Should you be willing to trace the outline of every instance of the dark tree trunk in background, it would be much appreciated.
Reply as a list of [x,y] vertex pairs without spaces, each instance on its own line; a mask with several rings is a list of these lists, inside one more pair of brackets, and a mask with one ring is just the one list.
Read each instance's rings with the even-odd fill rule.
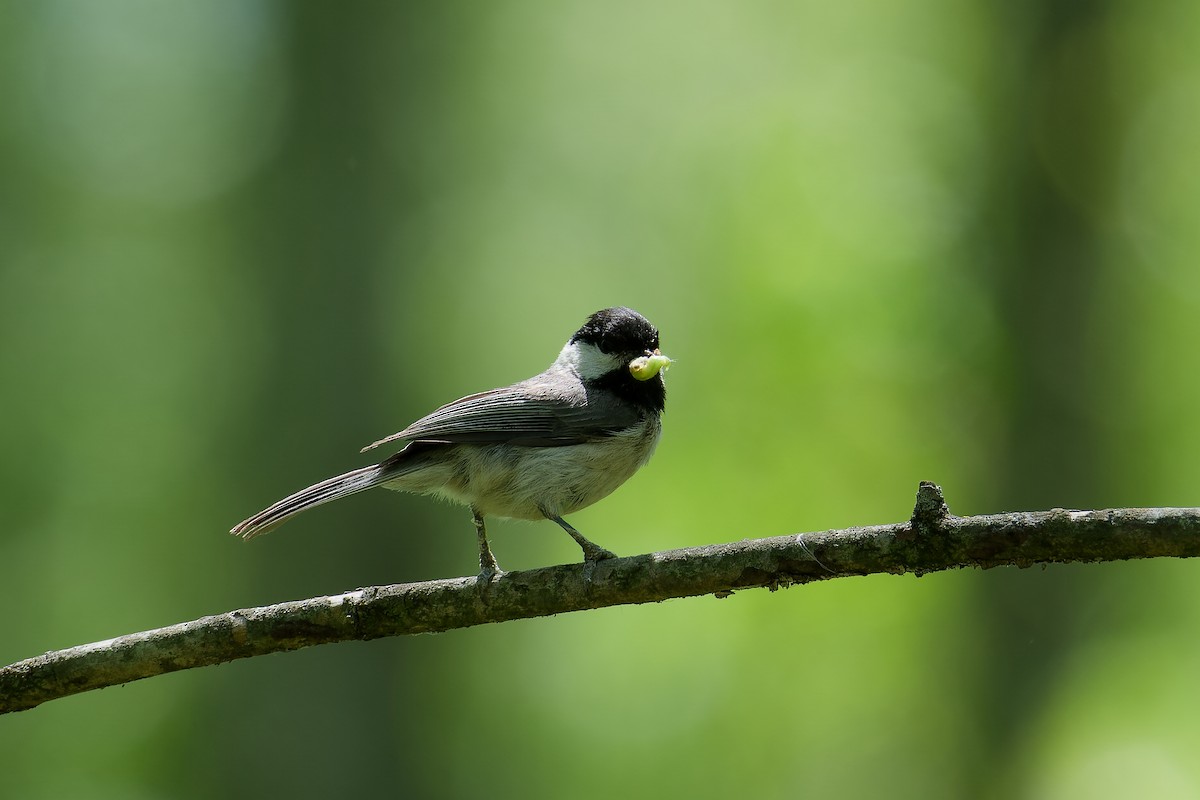
[[[1095,409],[1104,386],[1093,300],[1104,265],[1103,245],[1093,222],[1109,201],[1108,151],[1112,129],[1105,41],[1097,35],[1107,5],[1097,0],[1059,4],[1022,3],[995,7],[1013,55],[994,120],[993,218],[1008,221],[1008,229],[980,231],[1002,328],[1008,339],[1009,371],[996,382],[1007,391],[1010,415],[1001,443],[995,492],[988,509],[1086,507],[1105,503],[1103,436]],[[974,583],[983,646],[977,690],[982,761],[969,773],[978,783],[966,794],[983,797],[1005,785],[1006,776],[1038,722],[1047,697],[1058,693],[1056,683],[1063,660],[1088,635],[1081,624],[1091,591],[1104,580],[1103,571],[1066,567],[1047,575],[1040,570],[1011,571]]]
[[[243,475],[255,476],[249,512],[311,482],[369,462],[356,449],[408,422],[399,416],[404,400],[396,395],[379,321],[388,313],[411,314],[420,304],[376,292],[383,276],[394,286],[397,271],[420,269],[394,259],[396,231],[414,201],[401,157],[406,144],[431,134],[430,120],[413,110],[430,82],[429,70],[396,70],[395,61],[435,50],[453,54],[456,49],[439,40],[438,10],[387,2],[334,7],[314,2],[282,5],[291,91],[282,149],[254,194],[260,206],[246,211],[245,232],[250,247],[261,253],[264,324],[271,338],[270,393],[259,398]],[[412,777],[430,773],[405,761],[425,752],[410,741],[419,731],[396,724],[402,712],[424,719],[433,662],[400,646],[320,654],[282,675],[249,675],[239,741],[268,740],[280,729],[304,729],[328,739],[325,766],[275,770],[273,784],[259,787],[261,793],[297,796],[338,795],[348,774],[358,783],[426,793],[435,788],[414,786]],[[321,539],[301,524],[245,551],[270,596],[296,595],[306,573],[316,584],[342,580],[346,589],[412,574],[421,550],[406,537],[430,529],[426,504],[404,504],[389,496],[363,499],[340,510],[338,520],[362,523],[362,529],[388,529],[375,512],[385,499],[396,502],[394,535],[367,540],[345,532],[359,525],[324,525]],[[279,709],[305,708],[305,719],[280,717]],[[471,530],[464,515],[464,555],[470,557]],[[263,772],[246,763],[235,773],[259,777]],[[238,757],[254,760],[254,747],[242,748]]]

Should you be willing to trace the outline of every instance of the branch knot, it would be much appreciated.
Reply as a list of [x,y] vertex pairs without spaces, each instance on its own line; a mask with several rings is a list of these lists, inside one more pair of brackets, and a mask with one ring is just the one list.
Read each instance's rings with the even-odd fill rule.
[[940,486],[930,481],[921,481],[919,485],[911,522],[917,533],[922,534],[927,534],[940,525],[949,515],[949,510]]

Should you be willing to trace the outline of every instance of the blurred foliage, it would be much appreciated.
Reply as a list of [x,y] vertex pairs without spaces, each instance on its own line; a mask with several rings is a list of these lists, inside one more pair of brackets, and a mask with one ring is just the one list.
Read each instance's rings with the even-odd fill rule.
[[[4,377],[0,423],[0,661],[232,609],[376,584],[472,573],[474,536],[465,510],[379,491],[323,508],[250,545],[223,534],[236,520],[312,481],[366,462],[355,451],[449,399],[541,370],[588,312],[621,302],[655,321],[673,358],[665,438],[653,462],[617,494],[571,521],[620,554],[906,518],[919,479],[940,481],[957,514],[1044,508],[1198,504],[1200,287],[1199,249],[1200,5],[1160,2],[681,3],[462,3],[2,0],[0,13],[0,372]],[[364,791],[436,796],[1075,797],[1193,797],[1200,793],[1197,564],[1159,562],[873,578],[565,616],[419,638],[329,647],[179,674],[68,699],[0,720],[0,796],[28,798],[340,796]],[[499,562],[510,570],[576,559],[579,551],[552,523],[492,525]]]

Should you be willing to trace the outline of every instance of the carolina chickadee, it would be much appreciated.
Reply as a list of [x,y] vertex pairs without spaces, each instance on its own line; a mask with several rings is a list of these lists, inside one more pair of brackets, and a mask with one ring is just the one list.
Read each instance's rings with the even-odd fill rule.
[[246,539],[268,532],[302,511],[376,486],[422,494],[432,494],[470,506],[475,521],[483,575],[491,576],[500,571],[487,542],[484,516],[554,520],[581,546],[586,562],[615,556],[589,540],[561,518],[606,497],[649,460],[659,439],[666,392],[662,373],[672,362],[659,351],[659,332],[647,319],[627,307],[599,310],[573,335],[547,370],[519,383],[468,396],[448,404],[394,434],[365,447],[362,452],[399,439],[409,442],[398,452],[378,464],[330,478],[291,495],[235,526],[230,532]]

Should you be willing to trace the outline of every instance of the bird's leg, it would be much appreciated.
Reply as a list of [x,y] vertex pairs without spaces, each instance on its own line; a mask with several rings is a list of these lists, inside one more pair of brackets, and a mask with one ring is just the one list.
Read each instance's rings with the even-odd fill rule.
[[494,577],[503,574],[490,548],[487,538],[484,518],[481,512],[472,507],[473,520],[476,528],[480,554],[480,578],[486,582],[490,582]]
[[582,549],[586,562],[594,562],[606,559],[617,558],[616,554],[590,541],[558,515],[548,517],[562,527],[576,542]]

